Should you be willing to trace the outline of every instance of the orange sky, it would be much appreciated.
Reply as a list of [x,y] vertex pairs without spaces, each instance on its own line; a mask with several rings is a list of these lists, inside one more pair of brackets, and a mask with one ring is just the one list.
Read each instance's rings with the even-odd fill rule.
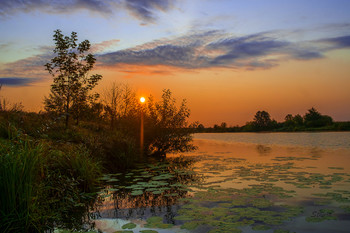
[[[138,94],[147,96],[151,94],[159,98],[163,89],[170,88],[179,103],[183,98],[187,99],[191,112],[191,121],[199,121],[208,126],[226,121],[229,125],[241,125],[253,119],[255,112],[259,110],[267,110],[276,121],[282,121],[286,114],[304,114],[309,108],[314,107],[322,113],[327,114],[340,121],[350,120],[350,110],[349,106],[350,94],[349,88],[350,84],[350,56],[348,51],[338,51],[328,52],[326,58],[309,61],[288,61],[272,69],[266,69],[249,71],[220,68],[203,69],[194,71],[168,67],[146,66],[135,66],[126,68],[129,72],[119,72],[127,67],[112,69],[93,70],[104,76],[96,90],[101,93],[113,82],[122,83],[128,83]],[[37,83],[23,87],[10,87],[4,86],[0,94],[11,102],[22,102],[26,110],[43,110],[42,99],[49,92],[51,80],[45,82]],[[168,73],[156,73],[157,70],[168,70]]]
[[150,94],[159,99],[163,89],[170,89],[179,102],[185,97],[192,112],[190,120],[200,122],[207,126],[211,126],[225,122],[229,125],[242,125],[252,120],[256,112],[260,110],[268,111],[273,119],[281,122],[287,114],[305,114],[312,106],[323,114],[331,115],[336,121],[350,121],[350,13],[350,0],[295,0],[291,1],[231,0],[210,1],[206,0],[132,0],[89,1],[63,0],[59,1],[37,0],[16,1],[10,0],[0,0],[0,31],[3,32],[0,38],[0,84],[3,84],[0,97],[8,99],[11,103],[21,102],[27,111],[36,111],[43,110],[43,97],[49,93],[52,78],[44,68],[45,64],[54,56],[53,30],[60,29],[66,37],[73,31],[78,33],[78,43],[86,39],[92,43],[91,51],[98,60],[95,69],[91,74],[98,73],[104,76],[96,89],[100,93],[112,83],[128,83],[141,96]]

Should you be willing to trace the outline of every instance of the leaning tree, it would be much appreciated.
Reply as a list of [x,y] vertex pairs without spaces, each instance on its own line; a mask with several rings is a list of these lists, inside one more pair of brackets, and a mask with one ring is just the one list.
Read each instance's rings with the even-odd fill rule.
[[88,73],[93,67],[96,61],[95,57],[90,53],[87,54],[91,46],[89,41],[85,40],[78,44],[77,33],[72,31],[70,38],[69,36],[64,36],[60,30],[56,30],[54,33],[55,49],[52,51],[56,54],[46,66],[46,70],[53,76],[53,82],[49,96],[44,99],[45,109],[49,112],[54,112],[60,115],[65,115],[65,124],[68,128],[70,116],[72,116],[78,121],[89,102],[99,97],[98,94],[90,94],[90,91],[95,87],[102,76],[98,74],[96,74],[89,76]]

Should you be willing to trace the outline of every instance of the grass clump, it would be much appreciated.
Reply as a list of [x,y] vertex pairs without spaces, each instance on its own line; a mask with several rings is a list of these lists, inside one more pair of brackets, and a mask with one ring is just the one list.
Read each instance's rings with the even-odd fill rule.
[[42,152],[42,145],[34,145],[28,141],[21,138],[11,138],[13,142],[2,140],[0,138],[0,190],[2,190],[0,196],[0,228],[1,232],[28,232],[36,229],[39,221],[39,217],[35,210],[36,210],[39,201],[35,199],[37,191],[35,189],[37,181],[39,177],[38,169],[39,165],[39,158]]
[[75,226],[68,224],[70,229],[78,229],[77,224],[82,222],[81,216],[69,217],[67,213],[76,212],[83,212],[85,208],[85,203],[92,200],[93,195],[87,193],[93,190],[97,184],[102,170],[100,165],[91,158],[87,150],[83,148],[69,147],[61,147],[61,150],[53,148],[51,144],[42,140],[38,142],[31,137],[23,133],[12,125],[9,124],[6,128],[1,126],[3,132],[6,130],[6,139],[0,137],[0,191],[0,231],[3,232],[43,232],[58,227],[66,228],[66,224],[63,224],[64,220],[71,219],[69,222],[76,222]]

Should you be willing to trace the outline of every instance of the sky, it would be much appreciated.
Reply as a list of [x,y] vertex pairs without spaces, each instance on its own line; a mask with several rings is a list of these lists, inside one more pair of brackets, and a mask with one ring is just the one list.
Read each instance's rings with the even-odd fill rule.
[[77,32],[79,41],[88,40],[92,43],[91,52],[95,55],[97,62],[91,74],[100,73],[103,77],[96,89],[99,93],[105,91],[113,82],[129,84],[140,96],[153,96],[159,99],[163,89],[170,89],[179,103],[185,98],[191,111],[190,121],[198,121],[207,126],[224,122],[231,126],[244,124],[253,119],[255,113],[260,110],[268,111],[272,118],[282,122],[287,114],[305,114],[310,107],[315,107],[320,113],[332,116],[336,121],[350,121],[350,1],[344,0],[161,0],[0,0],[0,82],[3,86],[0,92],[0,96],[12,103],[22,103],[26,111],[43,111],[43,97],[49,93],[52,78],[43,66],[53,57],[54,42],[53,37],[54,30],[59,29],[67,36],[73,31]]

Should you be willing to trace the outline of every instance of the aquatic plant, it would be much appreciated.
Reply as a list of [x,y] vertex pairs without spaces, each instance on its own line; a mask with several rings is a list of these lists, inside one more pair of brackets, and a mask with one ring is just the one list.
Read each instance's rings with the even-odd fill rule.
[[147,219],[147,224],[144,225],[144,227],[149,228],[159,228],[163,229],[172,228],[173,226],[173,224],[169,224],[163,223],[163,219],[162,217],[154,216]]
[[136,227],[136,224],[132,223],[126,223],[128,224],[124,224],[122,227],[122,229],[132,229]]

